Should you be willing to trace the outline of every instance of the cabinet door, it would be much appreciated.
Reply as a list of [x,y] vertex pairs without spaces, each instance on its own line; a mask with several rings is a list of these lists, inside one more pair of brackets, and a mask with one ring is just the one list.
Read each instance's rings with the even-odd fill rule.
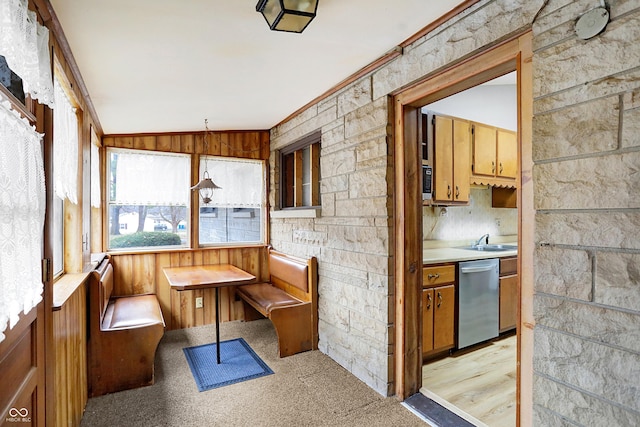
[[508,178],[516,178],[517,172],[517,137],[515,132],[499,130],[497,132],[497,176]]
[[496,166],[496,129],[492,127],[476,123],[475,122],[474,127],[473,154],[473,173],[477,175],[482,175],[495,176]]
[[506,276],[499,279],[499,331],[502,332],[515,328],[517,323],[518,287],[518,275],[513,275],[511,276]]
[[453,127],[453,119],[436,116],[435,121],[434,156],[434,199],[438,201],[449,201],[453,200],[453,166],[452,149]]
[[454,346],[454,326],[455,304],[455,285],[442,286],[434,289],[434,319],[433,323],[434,335],[434,349]]
[[453,171],[454,181],[453,200],[459,202],[468,202],[470,193],[470,177],[471,161],[470,157],[471,137],[471,126],[469,122],[457,120],[453,120],[453,162],[454,166]]
[[422,294],[423,319],[422,322],[423,329],[422,336],[422,347],[423,355],[433,349],[433,310],[434,306],[433,302],[434,294],[434,289],[423,289]]

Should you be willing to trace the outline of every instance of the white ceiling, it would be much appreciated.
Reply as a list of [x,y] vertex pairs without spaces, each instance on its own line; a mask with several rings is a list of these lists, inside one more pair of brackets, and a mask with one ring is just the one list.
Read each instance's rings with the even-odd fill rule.
[[153,132],[190,131],[203,129],[206,117],[212,130],[269,129],[310,101],[381,56],[462,2],[458,0],[319,0],[317,16],[302,34],[285,33],[270,31],[262,15],[255,11],[256,0],[50,0],[63,28],[103,128],[105,134]]

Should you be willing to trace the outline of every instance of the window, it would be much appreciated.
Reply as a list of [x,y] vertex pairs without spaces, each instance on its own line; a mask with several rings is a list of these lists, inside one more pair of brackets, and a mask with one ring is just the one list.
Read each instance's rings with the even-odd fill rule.
[[163,247],[188,247],[189,237],[190,163],[190,156],[183,154],[173,154],[150,151],[115,149],[109,149],[107,153],[108,161],[107,167],[108,179],[108,249]]
[[264,243],[265,237],[264,229],[266,200],[265,195],[265,173],[264,162],[259,160],[239,159],[203,156],[200,161],[200,177],[206,168],[214,182],[222,188],[214,190],[211,203],[205,205],[200,198],[199,215],[199,237],[200,245],[210,245],[230,243]]
[[280,208],[320,207],[320,199],[319,185],[320,181],[320,145],[321,133],[317,132],[280,151],[280,186],[281,190],[280,199]]

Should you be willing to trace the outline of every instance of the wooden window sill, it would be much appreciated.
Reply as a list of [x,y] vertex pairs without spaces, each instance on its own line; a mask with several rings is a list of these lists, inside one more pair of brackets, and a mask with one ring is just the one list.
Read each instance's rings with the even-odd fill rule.
[[79,273],[67,273],[63,275],[54,283],[53,290],[53,311],[59,311],[72,294],[82,285],[84,284],[90,273],[90,271]]

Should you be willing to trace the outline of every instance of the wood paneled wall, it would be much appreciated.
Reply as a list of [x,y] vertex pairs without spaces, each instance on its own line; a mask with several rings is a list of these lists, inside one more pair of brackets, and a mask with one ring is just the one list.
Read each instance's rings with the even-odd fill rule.
[[234,157],[267,160],[269,156],[269,130],[259,130],[257,131],[213,131],[208,134],[207,139],[208,147],[205,149],[205,132],[200,132],[122,135],[108,135],[103,137],[103,146],[110,147],[192,154],[204,154],[218,156]]
[[[128,295],[150,293],[155,293],[160,302],[167,330],[186,328],[215,323],[215,291],[211,289],[188,291],[176,291],[171,289],[162,269],[168,267],[230,263],[254,275],[261,280],[268,280],[267,251],[265,246],[221,248],[167,252],[128,254],[110,253],[114,269],[114,295]],[[243,304],[236,298],[234,287],[220,288],[220,322],[244,319]],[[203,308],[195,309],[195,300],[198,296],[203,298]]]
[[53,319],[55,363],[55,426],[79,426],[88,399],[87,372],[87,362],[86,285],[83,284],[71,295],[58,311],[53,311]]

